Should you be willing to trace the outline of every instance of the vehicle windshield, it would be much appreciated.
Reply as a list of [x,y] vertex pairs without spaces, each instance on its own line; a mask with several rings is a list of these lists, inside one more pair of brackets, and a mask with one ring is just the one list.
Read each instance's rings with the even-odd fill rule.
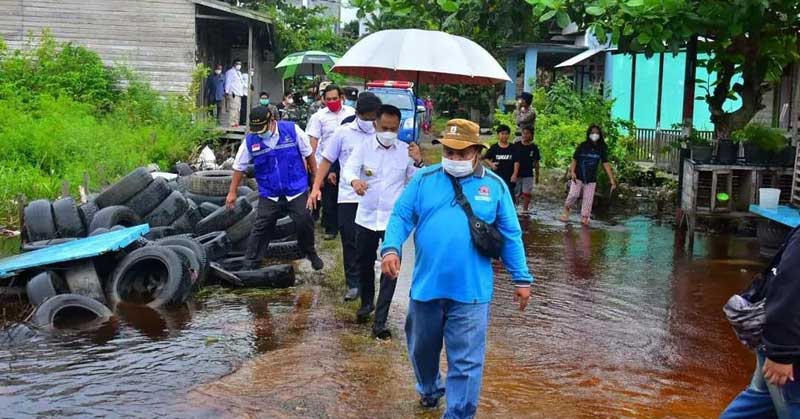
[[387,105],[391,105],[396,107],[402,110],[413,110],[414,108],[411,96],[407,94],[396,94],[384,92],[373,92],[378,96],[383,104]]

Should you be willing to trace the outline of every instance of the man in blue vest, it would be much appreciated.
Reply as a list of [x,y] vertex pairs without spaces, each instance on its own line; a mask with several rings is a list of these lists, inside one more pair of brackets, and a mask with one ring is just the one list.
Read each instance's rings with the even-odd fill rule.
[[296,232],[299,244],[315,270],[321,270],[324,266],[315,249],[314,242],[313,220],[305,205],[308,197],[308,175],[313,178],[317,166],[313,151],[307,136],[293,121],[277,121],[266,106],[258,106],[252,110],[249,118],[250,130],[237,153],[233,167],[234,175],[226,200],[227,207],[232,209],[237,198],[237,189],[243,177],[246,166],[252,162],[260,194],[256,218],[245,255],[245,269],[254,269],[263,258],[265,249],[273,237],[276,222],[282,212],[286,211],[296,225]]

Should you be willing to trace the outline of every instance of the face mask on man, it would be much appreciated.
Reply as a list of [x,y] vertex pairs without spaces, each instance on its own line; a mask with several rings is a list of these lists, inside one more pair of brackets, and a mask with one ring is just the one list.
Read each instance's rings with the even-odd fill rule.
[[357,125],[362,132],[370,134],[374,132],[375,132],[373,121],[362,120],[361,118],[357,118],[356,121]]
[[220,75],[222,72],[222,70],[221,69],[217,69],[214,71],[216,75]]
[[260,98],[259,103],[261,104],[259,105],[265,106],[269,105],[270,101],[270,99],[268,98]]
[[388,148],[395,144],[397,140],[398,136],[396,132],[387,131],[383,132],[378,132],[376,135],[378,142],[383,146]]
[[326,101],[326,106],[327,104],[328,109],[335,113],[341,110],[342,106],[342,102],[339,99],[331,101]]
[[355,107],[355,102],[354,100],[346,99],[345,101],[345,105],[352,107]]
[[442,165],[445,171],[449,174],[457,178],[468,176],[474,172],[473,161],[472,159],[463,161],[457,160],[453,160],[443,157],[442,160]]
[[241,66],[242,68],[241,64],[237,64],[233,67],[238,71],[241,70]]
[[590,140],[594,142],[595,142],[599,141],[600,137],[600,135],[596,133],[591,133],[589,136]]

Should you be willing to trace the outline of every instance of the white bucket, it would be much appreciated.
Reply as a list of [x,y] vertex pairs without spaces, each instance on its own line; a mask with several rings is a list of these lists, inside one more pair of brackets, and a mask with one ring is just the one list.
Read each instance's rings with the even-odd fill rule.
[[779,203],[780,193],[780,189],[772,188],[759,188],[759,206],[763,209],[777,209]]

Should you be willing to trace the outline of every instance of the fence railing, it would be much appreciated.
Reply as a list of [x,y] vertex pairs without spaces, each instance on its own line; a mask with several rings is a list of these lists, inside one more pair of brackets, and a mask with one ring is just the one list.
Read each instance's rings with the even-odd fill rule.
[[[636,161],[643,162],[652,162],[657,169],[674,174],[678,173],[680,154],[680,149],[676,146],[681,138],[681,130],[669,129],[654,129],[636,128],[636,135],[637,140],[634,152],[634,157]],[[713,135],[713,131],[698,131],[697,133],[702,137],[710,140]]]

